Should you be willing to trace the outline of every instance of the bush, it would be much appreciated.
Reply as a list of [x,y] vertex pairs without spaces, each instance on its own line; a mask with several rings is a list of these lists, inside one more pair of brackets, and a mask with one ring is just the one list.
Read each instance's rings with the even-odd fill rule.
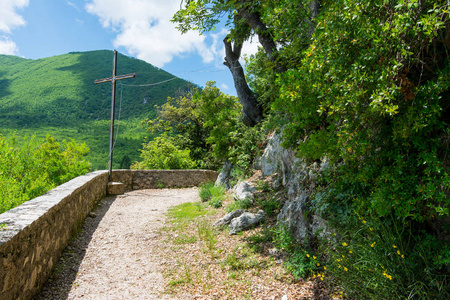
[[279,200],[276,199],[276,197],[272,197],[268,199],[260,199],[257,201],[258,205],[260,205],[264,212],[269,216],[273,216],[280,208],[280,204]]
[[151,141],[147,144],[143,144],[143,149],[141,151],[142,162],[135,162],[131,167],[131,169],[191,169],[196,167],[196,163],[190,157],[190,150],[186,149],[182,150],[176,146],[173,138],[165,134],[164,134]]
[[225,188],[222,186],[217,186],[212,182],[208,183],[204,183],[200,188],[199,195],[202,201],[204,202],[208,201],[208,204],[215,208],[220,208],[222,205],[224,198]]
[[23,144],[19,146],[15,135],[8,139],[0,135],[0,213],[4,212],[42,194],[71,179],[84,174],[90,170],[90,164],[84,160],[84,157],[89,151],[85,144],[77,144],[74,140],[58,142],[48,134],[44,142],[36,140],[34,136],[30,138],[24,138]]
[[215,208],[219,208],[222,207],[222,202],[223,198],[220,196],[221,197],[215,196],[213,196],[208,202],[209,205]]

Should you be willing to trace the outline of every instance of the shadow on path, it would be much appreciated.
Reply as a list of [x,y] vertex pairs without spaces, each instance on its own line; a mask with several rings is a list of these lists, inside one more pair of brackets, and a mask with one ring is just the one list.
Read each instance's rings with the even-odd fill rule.
[[[98,226],[117,197],[107,197],[99,201],[98,205],[86,219],[77,235],[69,244],[63,252],[63,253],[49,278],[41,290],[41,292],[34,297],[33,300],[55,299],[66,300],[74,283],[81,264],[84,258],[90,242]],[[64,282],[63,286],[60,282]]]

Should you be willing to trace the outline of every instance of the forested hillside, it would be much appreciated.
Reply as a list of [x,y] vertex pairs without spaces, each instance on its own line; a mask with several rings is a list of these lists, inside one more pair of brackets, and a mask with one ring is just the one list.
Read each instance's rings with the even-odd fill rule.
[[[111,84],[106,83],[95,85],[94,80],[111,76],[113,53],[105,50],[79,53],[72,53],[43,59],[31,60],[13,56],[0,55],[0,133],[5,135],[16,130],[19,136],[37,134],[38,137],[45,137],[47,133],[59,139],[75,138],[76,142],[86,142],[91,151],[87,158],[93,165],[93,169],[107,169],[111,91]],[[144,129],[140,128],[140,122],[145,118],[152,118],[155,114],[154,105],[160,105],[165,102],[168,96],[174,96],[187,88],[188,83],[180,79],[176,79],[154,86],[140,87],[122,86],[118,81],[116,99],[116,118],[120,117],[119,130],[120,138],[115,145],[115,168],[125,167],[138,158],[138,150],[146,134]],[[123,84],[136,85],[148,84],[169,80],[175,76],[139,60],[118,54],[118,74],[136,73],[136,78],[123,80]]]

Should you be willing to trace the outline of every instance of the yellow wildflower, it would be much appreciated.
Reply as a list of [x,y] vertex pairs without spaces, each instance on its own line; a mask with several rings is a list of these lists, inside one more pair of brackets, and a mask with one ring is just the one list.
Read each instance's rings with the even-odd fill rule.
[[374,242],[369,246],[373,248],[375,246],[376,242]]
[[344,271],[346,271],[347,273],[348,269],[349,268],[344,267]]
[[384,270],[383,275],[390,280],[392,280],[392,276],[386,273],[386,270],[385,272]]
[[346,244],[348,243],[344,242],[341,244],[345,247],[348,245]]

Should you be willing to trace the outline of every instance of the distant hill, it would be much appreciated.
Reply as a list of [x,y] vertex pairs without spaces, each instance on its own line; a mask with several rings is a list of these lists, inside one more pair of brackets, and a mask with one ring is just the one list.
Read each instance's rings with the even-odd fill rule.
[[[108,150],[111,89],[111,83],[94,84],[94,80],[111,76],[113,51],[101,50],[88,52],[76,52],[58,56],[34,60],[26,59],[14,56],[0,55],[0,133],[5,134],[15,131],[20,135],[30,135],[35,133],[39,136],[52,135],[60,139],[74,138],[79,142],[85,141],[92,152],[89,157],[93,165],[93,169],[107,169],[107,154]],[[136,73],[136,78],[118,81],[116,97],[116,118],[120,117],[119,134],[114,153],[115,161],[114,167],[129,167],[128,161],[137,160],[142,140],[146,135],[145,130],[140,127],[140,123],[143,119],[155,116],[154,106],[163,104],[169,96],[173,97],[189,88],[190,84],[182,79],[171,80],[174,76],[143,61],[118,54],[117,75]],[[140,85],[160,82],[170,80],[161,84],[143,87],[122,86],[118,83],[130,85]]]

